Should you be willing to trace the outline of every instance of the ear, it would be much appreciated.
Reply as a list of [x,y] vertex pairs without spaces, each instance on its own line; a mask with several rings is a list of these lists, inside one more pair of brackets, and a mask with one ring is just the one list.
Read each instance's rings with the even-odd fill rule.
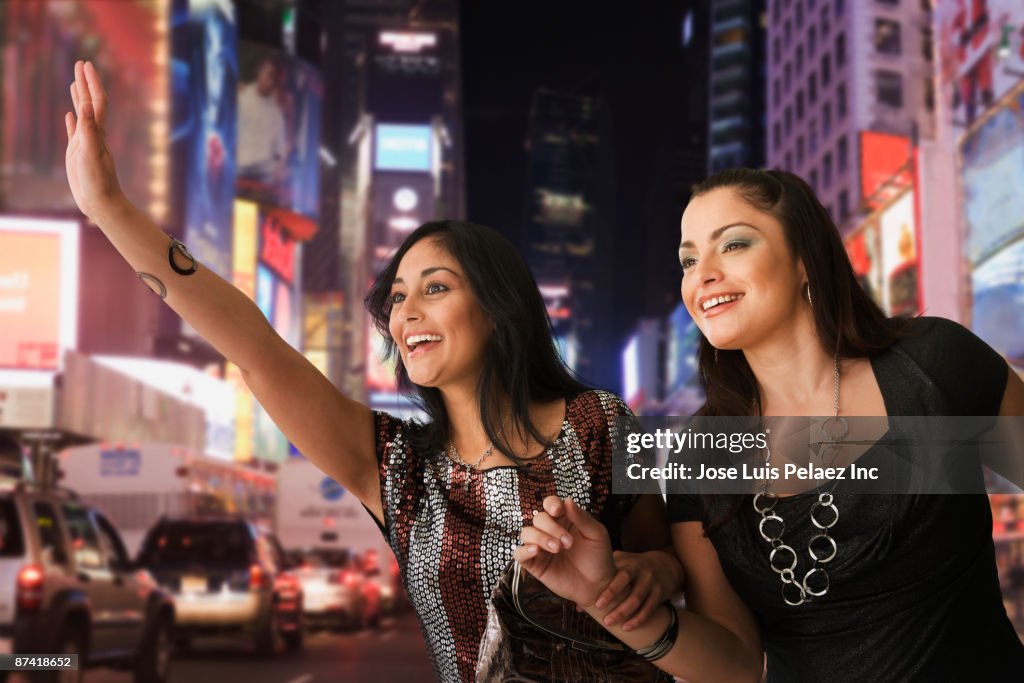
[[798,259],[797,264],[798,274],[798,278],[801,283],[805,283],[809,281],[805,267],[803,261]]

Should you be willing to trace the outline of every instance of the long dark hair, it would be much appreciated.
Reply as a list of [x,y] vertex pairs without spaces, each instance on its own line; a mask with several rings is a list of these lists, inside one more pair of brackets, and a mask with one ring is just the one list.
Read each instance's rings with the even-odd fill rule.
[[390,292],[401,260],[413,245],[424,239],[433,239],[459,263],[480,306],[495,325],[486,347],[484,366],[478,384],[479,410],[487,436],[497,449],[516,463],[522,462],[511,450],[507,433],[502,432],[501,394],[508,396],[513,429],[524,439],[528,435],[546,447],[550,445],[548,437],[540,433],[528,414],[530,402],[567,398],[587,389],[564,364],[557,350],[545,304],[534,279],[521,255],[509,241],[493,229],[465,221],[446,220],[426,223],[411,233],[399,248],[388,265],[377,277],[365,299],[365,304],[385,342],[385,358],[395,361],[399,386],[431,419],[414,436],[416,448],[432,450],[443,448],[450,437],[448,416],[439,389],[415,385],[410,379],[388,326],[391,310]]
[[[839,233],[829,214],[809,185],[796,175],[785,171],[733,168],[716,173],[693,187],[690,201],[719,188],[732,189],[751,206],[776,218],[782,226],[787,243],[794,256],[803,263],[812,296],[811,306],[817,332],[825,348],[834,350],[840,359],[868,357],[878,354],[903,337],[903,321],[889,318],[861,287],[853,270]],[[756,379],[741,350],[717,350],[701,335],[698,366],[700,380],[706,399],[696,416],[752,416],[761,404]],[[705,524],[705,534],[710,534],[734,517],[745,497],[735,496],[729,511],[723,518]]]

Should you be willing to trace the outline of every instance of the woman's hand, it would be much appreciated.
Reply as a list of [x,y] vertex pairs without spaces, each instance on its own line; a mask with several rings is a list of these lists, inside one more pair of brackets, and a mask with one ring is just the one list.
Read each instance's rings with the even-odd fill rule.
[[75,80],[71,86],[71,95],[75,112],[65,114],[68,143],[66,155],[66,171],[73,196],[81,212],[93,220],[106,208],[122,200],[123,196],[118,182],[113,160],[105,141],[106,97],[97,73],[91,62],[78,61],[74,66]]
[[621,623],[624,630],[630,630],[644,623],[651,615],[658,605],[670,599],[673,595],[682,591],[685,576],[681,564],[672,552],[663,549],[641,553],[614,551],[613,557],[617,573],[598,598],[595,607],[600,608],[609,607],[612,611],[604,618],[603,623],[610,626]]
[[561,597],[585,607],[592,606],[601,592],[614,576],[616,571],[612,558],[610,539],[605,527],[577,505],[570,497],[563,501],[556,496],[550,496],[544,500],[544,511],[535,513],[532,526],[524,527],[521,535],[522,545],[513,552],[515,559],[550,590]]

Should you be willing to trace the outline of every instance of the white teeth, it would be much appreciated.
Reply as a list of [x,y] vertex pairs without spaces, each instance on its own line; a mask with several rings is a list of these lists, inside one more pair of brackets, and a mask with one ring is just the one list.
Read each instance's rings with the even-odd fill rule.
[[732,301],[739,299],[742,295],[724,295],[710,299],[709,299],[702,304],[702,310],[706,311],[720,304]]
[[424,334],[422,335],[415,335],[411,336],[406,339],[407,346],[411,347],[418,344],[429,341],[442,341],[443,337],[439,335]]

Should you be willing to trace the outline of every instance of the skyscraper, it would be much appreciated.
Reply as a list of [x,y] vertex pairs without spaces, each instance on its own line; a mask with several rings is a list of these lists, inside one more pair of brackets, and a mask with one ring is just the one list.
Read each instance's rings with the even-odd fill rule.
[[740,166],[758,168],[765,164],[765,0],[714,0],[711,4],[710,29],[709,167],[710,172]]

